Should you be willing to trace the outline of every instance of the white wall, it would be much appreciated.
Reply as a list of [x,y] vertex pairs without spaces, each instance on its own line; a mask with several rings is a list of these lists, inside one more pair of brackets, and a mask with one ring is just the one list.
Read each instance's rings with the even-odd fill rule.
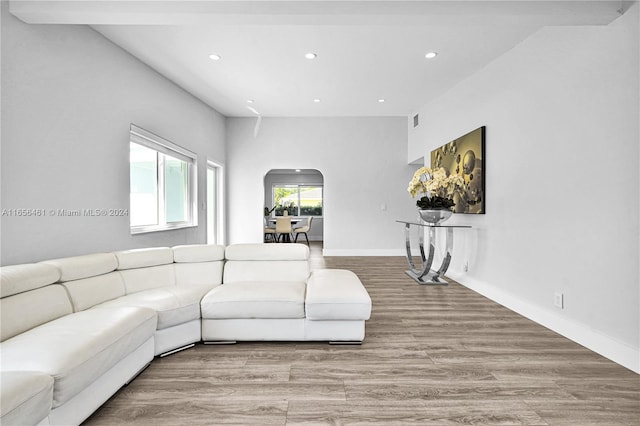
[[[273,207],[272,192],[272,188],[274,184],[294,184],[317,185],[321,186],[325,183],[322,174],[318,172],[310,173],[301,172],[293,174],[289,173],[287,174],[270,171],[265,175],[264,182],[264,206]],[[312,221],[312,225],[310,230],[307,234],[310,241],[323,241],[323,236],[324,220],[323,216],[316,216]],[[305,242],[304,235],[300,235],[297,240]]]
[[[225,162],[225,124],[222,116],[149,68],[90,28],[82,26],[26,25],[8,12],[7,2],[2,2],[2,83],[1,209],[54,209],[129,208],[129,124],[134,123],[198,154],[199,199],[204,201],[206,157]],[[201,205],[199,213],[200,227],[130,236],[128,217],[2,217],[2,264],[29,262],[54,257],[147,246],[205,242],[205,216]]]
[[[262,240],[263,181],[265,174],[272,169],[316,169],[322,172],[324,179],[324,249],[326,255],[367,255],[402,254],[403,242],[402,227],[394,221],[399,218],[415,216],[414,202],[405,190],[415,168],[407,165],[407,132],[405,119],[396,117],[370,117],[366,118],[263,118],[257,138],[253,135],[255,119],[245,118],[231,118],[227,120],[227,153],[229,226],[230,242],[257,242]],[[388,209],[381,210],[383,203]]]
[[[450,222],[472,224],[475,231],[465,233],[454,256],[451,274],[464,284],[640,373],[639,252],[639,119],[640,115],[638,3],[625,15],[606,27],[557,27],[541,30],[506,54],[420,110],[420,127],[409,130],[409,159],[428,155],[431,150],[482,125],[486,125],[486,216],[455,215]],[[564,293],[565,309],[554,308],[554,292]],[[461,265],[466,260],[470,261],[469,272],[463,275]]]

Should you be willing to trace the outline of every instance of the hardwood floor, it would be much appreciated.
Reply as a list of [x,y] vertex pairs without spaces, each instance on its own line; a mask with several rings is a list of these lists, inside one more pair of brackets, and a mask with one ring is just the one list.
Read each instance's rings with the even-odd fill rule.
[[202,345],[153,362],[133,383],[123,388],[87,421],[87,425],[134,424],[138,425],[245,424],[276,425],[315,424],[412,424],[435,425],[463,424],[536,425],[640,425],[640,376],[520,316],[456,283],[441,287],[420,286],[405,275],[406,264],[404,258],[374,257],[321,257],[321,245],[312,242],[312,268],[347,268],[358,274],[373,299],[372,319],[367,322],[366,339],[362,346],[331,346],[325,343],[241,343],[229,346],[208,346]]

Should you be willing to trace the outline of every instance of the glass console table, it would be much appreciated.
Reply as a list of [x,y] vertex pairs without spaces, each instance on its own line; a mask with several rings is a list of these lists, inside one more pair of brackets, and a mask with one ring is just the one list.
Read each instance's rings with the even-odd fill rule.
[[[447,285],[447,281],[443,277],[449,266],[453,245],[453,231],[457,228],[471,228],[471,226],[463,225],[435,225],[413,221],[405,221],[397,220],[396,222],[405,224],[406,256],[410,269],[405,273],[421,285]],[[425,255],[424,244],[424,233],[422,228],[419,233],[419,248],[421,260],[421,268],[417,269],[413,259],[411,249],[410,232],[411,226],[424,227],[428,228],[429,236],[429,246],[428,255]],[[439,268],[436,270],[431,269],[434,258],[435,251],[436,229],[442,229],[446,230],[445,239],[446,253]]]

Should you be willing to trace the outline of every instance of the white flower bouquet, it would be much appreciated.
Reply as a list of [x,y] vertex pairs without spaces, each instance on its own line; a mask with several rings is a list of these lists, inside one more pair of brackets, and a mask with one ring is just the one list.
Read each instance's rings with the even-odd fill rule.
[[408,191],[414,198],[421,194],[425,194],[415,204],[421,209],[435,209],[442,208],[449,209],[455,205],[452,199],[453,195],[456,190],[463,190],[465,185],[464,179],[458,175],[451,175],[447,176],[447,171],[443,168],[432,169],[428,167],[422,167],[416,171],[408,187]]

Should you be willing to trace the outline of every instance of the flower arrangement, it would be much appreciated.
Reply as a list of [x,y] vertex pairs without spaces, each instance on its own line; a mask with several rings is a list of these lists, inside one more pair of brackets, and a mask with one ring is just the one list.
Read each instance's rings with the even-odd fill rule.
[[418,194],[424,194],[416,203],[417,207],[421,209],[437,209],[442,208],[449,209],[455,205],[452,199],[455,191],[463,189],[465,184],[462,176],[456,175],[447,176],[447,171],[443,168],[432,169],[428,167],[423,167],[416,171],[408,187],[408,191],[414,199]]

